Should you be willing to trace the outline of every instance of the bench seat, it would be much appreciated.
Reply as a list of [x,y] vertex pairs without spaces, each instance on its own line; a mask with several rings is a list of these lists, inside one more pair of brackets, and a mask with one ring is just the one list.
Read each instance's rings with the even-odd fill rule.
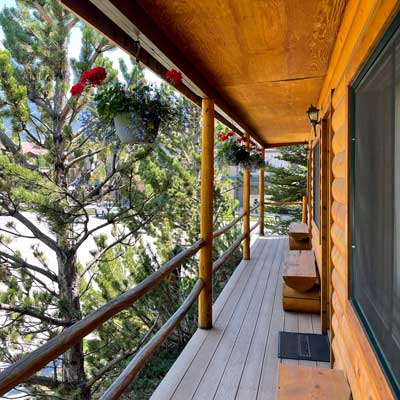
[[277,400],[351,400],[351,392],[343,371],[339,370],[304,366],[303,365],[283,364],[279,364],[279,372],[277,396]]
[[284,263],[283,270],[283,279],[288,286],[300,292],[305,292],[311,289],[319,282],[314,253],[312,250],[290,250]]
[[308,225],[302,223],[296,222],[290,223],[288,234],[289,242],[289,246],[291,250],[311,250],[311,242]]

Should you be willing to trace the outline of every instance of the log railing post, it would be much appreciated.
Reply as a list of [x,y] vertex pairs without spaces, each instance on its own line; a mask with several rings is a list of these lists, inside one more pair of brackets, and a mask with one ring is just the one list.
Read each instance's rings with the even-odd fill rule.
[[204,329],[212,329],[212,269],[213,223],[213,201],[214,179],[214,101],[211,99],[202,99],[202,141],[201,164],[201,195],[200,218],[200,236],[205,242],[205,246],[200,250],[199,271],[199,276],[204,283],[204,287],[200,293],[199,297],[198,314],[198,327]]
[[[265,186],[264,168],[264,164],[261,169],[260,167],[259,174],[259,205],[260,203],[259,214],[260,219],[259,234],[260,236],[264,236],[265,214],[265,195],[264,193],[265,189],[264,184]],[[265,160],[265,149],[266,148],[262,147],[261,154],[263,161]]]
[[302,201],[302,223],[306,224],[307,222],[307,196],[303,196]]
[[[245,168],[243,172],[243,210],[245,214],[243,221],[243,232],[246,236],[243,242],[243,260],[250,260],[250,168]],[[247,138],[246,144],[247,150],[250,151],[250,138],[248,133],[245,133],[244,138]]]

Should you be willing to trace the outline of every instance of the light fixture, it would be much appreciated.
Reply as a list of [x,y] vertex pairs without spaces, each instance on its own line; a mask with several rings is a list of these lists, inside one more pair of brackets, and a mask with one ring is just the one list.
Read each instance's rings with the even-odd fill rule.
[[309,119],[309,121],[312,126],[314,131],[314,135],[317,136],[316,133],[316,125],[320,124],[320,122],[322,121],[318,120],[318,115],[320,110],[313,105],[310,105],[310,106],[306,113]]

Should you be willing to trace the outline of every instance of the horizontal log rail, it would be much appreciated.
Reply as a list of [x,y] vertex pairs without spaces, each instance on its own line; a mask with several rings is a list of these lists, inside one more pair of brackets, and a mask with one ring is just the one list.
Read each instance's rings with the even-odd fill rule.
[[250,213],[259,208],[260,206],[260,204],[256,204],[258,205],[252,207],[251,209],[250,207]]
[[0,397],[13,388],[44,367],[53,360],[94,330],[103,323],[111,318],[121,311],[129,307],[172,272],[185,261],[197,253],[205,244],[204,240],[200,239],[191,246],[174,257],[166,263],[159,269],[133,288],[115,298],[95,311],[65,330],[55,337],[37,349],[10,366],[0,373]]
[[240,245],[241,243],[247,235],[246,233],[242,233],[240,237],[235,241],[233,243],[213,264],[213,273],[214,273],[219,270],[224,263],[233,253]]
[[[129,307],[159,283],[185,261],[194,255],[205,245],[205,241],[200,239],[191,246],[174,257],[132,289],[118,296],[89,315],[66,329],[39,348],[24,357],[0,373],[0,397],[10,390],[23,382],[78,342],[102,324],[123,310]],[[204,286],[204,282],[200,278],[180,307],[150,340],[147,344],[143,346],[121,374],[103,394],[99,400],[118,399],[125,390],[134,379],[147,359],[161,346],[168,336],[184,317],[197,298]],[[242,233],[220,257],[213,263],[212,272],[218,271],[225,262],[241,244],[248,234]],[[213,233],[213,239],[225,233],[241,220],[247,214],[243,212],[228,224]],[[250,233],[260,224],[259,220],[250,230]],[[253,207],[250,211],[257,209],[259,205]]]
[[245,212],[242,213],[232,221],[217,231],[216,230],[213,234],[213,239],[214,239],[220,236],[225,233],[241,220],[245,215]]
[[[213,263],[213,273],[217,272],[225,262],[233,253],[240,245],[247,235],[246,233],[242,233],[237,240],[235,240],[229,248]],[[250,233],[260,225],[261,221],[260,219],[250,228]]]
[[250,233],[256,228],[260,225],[261,221],[260,219],[251,227],[250,232]]
[[304,204],[300,201],[301,202],[284,202],[272,201],[268,201],[263,203],[266,205],[271,205],[276,206],[289,205],[298,206]]
[[203,281],[199,278],[190,293],[185,300],[173,315],[169,319],[152,338],[137,354],[130,362],[124,370],[107,390],[101,395],[100,400],[114,400],[119,398],[134,379],[148,358],[159,348],[169,335],[184,317],[197,298],[204,285]]

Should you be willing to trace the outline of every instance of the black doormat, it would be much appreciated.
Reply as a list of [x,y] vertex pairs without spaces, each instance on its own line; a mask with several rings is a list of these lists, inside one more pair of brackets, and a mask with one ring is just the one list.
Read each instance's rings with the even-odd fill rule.
[[279,332],[278,357],[280,358],[289,359],[304,360],[328,362],[330,361],[330,351],[328,335],[312,334],[285,332]]

